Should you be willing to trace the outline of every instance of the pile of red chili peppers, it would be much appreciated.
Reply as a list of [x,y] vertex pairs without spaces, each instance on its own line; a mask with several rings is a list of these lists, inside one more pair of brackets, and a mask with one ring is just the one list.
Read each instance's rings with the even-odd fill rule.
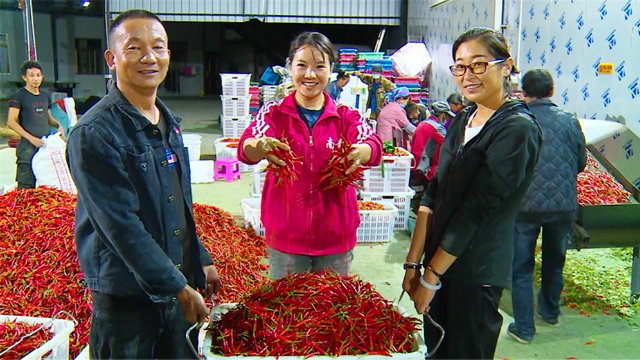
[[[81,283],[82,275],[75,249],[74,237],[75,197],[59,190],[40,187],[32,190],[15,190],[0,196],[0,297],[0,314],[49,318],[63,309],[73,315],[79,322],[73,333],[70,345],[70,355],[75,358],[88,343],[91,314],[91,304],[90,291]],[[194,215],[197,233],[205,246],[211,253],[220,276],[223,288],[217,296],[216,302],[236,302],[245,294],[249,293],[266,281],[265,271],[269,265],[259,263],[267,254],[265,241],[251,230],[237,226],[232,215],[212,206],[194,204]]]
[[[275,185],[278,186],[284,184],[290,187],[294,182],[298,180],[298,176],[300,172],[296,167],[302,164],[301,157],[297,156],[292,150],[287,151],[277,147],[268,151],[269,154],[273,155],[285,162],[285,166],[279,166],[269,162],[266,171],[272,171],[277,180]],[[284,137],[281,142],[288,145],[288,142]]]
[[371,211],[374,210],[384,210],[384,205],[379,203],[368,201],[358,201],[358,204],[359,210]]
[[230,142],[232,143],[227,143],[225,146],[228,148],[238,148],[239,144],[240,143],[234,142]]
[[603,205],[627,203],[631,202],[629,192],[605,170],[601,168],[597,161],[593,158],[591,154],[587,153],[587,165],[584,171],[577,176],[578,186],[578,202],[580,206],[597,205]]
[[238,143],[240,140],[240,138],[236,138],[230,137],[228,138],[223,138],[218,140],[219,142],[224,143]]
[[88,342],[91,309],[90,292],[81,283],[82,275],[77,258],[73,236],[76,198],[70,194],[56,190],[44,188],[10,191],[0,197],[0,261],[3,265],[0,269],[0,314],[49,318],[62,310],[71,313],[79,322],[74,331],[70,351],[71,355],[77,355]]
[[319,181],[319,188],[323,190],[327,190],[335,188],[339,188],[342,192],[350,186],[361,188],[360,181],[364,180],[364,172],[367,168],[360,166],[353,172],[347,175],[346,172],[352,165],[348,157],[348,156],[353,149],[352,144],[348,142],[345,138],[341,138],[334,148],[333,151],[333,155],[329,163],[320,173],[321,177]]
[[414,333],[419,330],[420,320],[404,316],[395,310],[392,304],[373,289],[372,285],[352,277],[343,277],[325,272],[318,274],[307,273],[289,276],[265,286],[246,298],[212,325],[212,353],[230,356],[304,356],[379,355],[413,352]]
[[261,262],[267,257],[266,242],[264,238],[256,235],[252,228],[245,228],[237,225],[234,216],[214,206],[193,203],[193,210],[197,234],[205,247],[211,254],[222,283],[222,287],[219,293],[215,296],[217,304],[235,302],[239,301],[242,297],[267,282],[266,272],[268,268],[267,264]]
[[[15,321],[0,322],[0,353],[2,353],[0,359],[21,359],[36,349],[43,345],[52,338],[54,334],[46,327],[39,329],[42,324],[28,324]],[[22,342],[10,350],[4,353],[3,352],[13,345],[22,337],[26,337]],[[33,332],[35,332],[27,337],[25,336]]]
[[405,156],[409,156],[410,154],[404,149],[396,146],[393,152],[384,152],[383,156],[400,157]]

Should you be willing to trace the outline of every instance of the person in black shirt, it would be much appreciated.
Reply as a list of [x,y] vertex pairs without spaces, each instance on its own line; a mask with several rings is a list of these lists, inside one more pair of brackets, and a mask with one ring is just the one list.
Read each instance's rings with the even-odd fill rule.
[[51,103],[49,93],[39,88],[43,80],[42,67],[38,62],[29,60],[24,62],[21,66],[22,77],[26,85],[12,94],[8,101],[9,107],[7,126],[21,136],[21,140],[16,149],[17,164],[16,177],[18,189],[35,188],[36,180],[31,165],[32,158],[39,148],[43,146],[42,137],[49,135],[50,125],[58,128],[59,133],[64,134],[64,129],[55,119],[51,113],[50,108]]
[[111,25],[105,58],[111,70],[116,72],[117,78],[106,96],[84,114],[70,133],[67,148],[68,165],[78,189],[75,234],[76,247],[84,279],[92,294],[92,320],[89,346],[91,359],[177,359],[196,358],[185,338],[186,329],[209,314],[202,295],[209,297],[220,288],[219,278],[211,257],[197,236],[193,214],[188,155],[182,139],[179,121],[157,96],[157,89],[166,76],[170,61],[167,34],[160,20],[155,14],[141,10],[130,10],[119,15]]
[[[502,323],[502,316],[497,312],[503,289],[511,287],[514,224],[522,200],[532,180],[542,140],[541,129],[523,101],[507,99],[510,93],[510,75],[517,72],[505,38],[497,31],[486,28],[474,28],[464,33],[454,42],[452,55],[455,63],[450,69],[462,94],[476,104],[460,112],[451,124],[440,150],[438,167],[424,195],[419,210],[410,250],[405,263],[406,273],[402,287],[411,297],[418,313],[429,313],[435,321],[442,325],[446,333],[442,345],[435,354],[434,358],[493,359]],[[432,349],[439,339],[440,332],[426,325],[425,338],[428,348]],[[424,276],[420,271],[421,266],[425,268]]]

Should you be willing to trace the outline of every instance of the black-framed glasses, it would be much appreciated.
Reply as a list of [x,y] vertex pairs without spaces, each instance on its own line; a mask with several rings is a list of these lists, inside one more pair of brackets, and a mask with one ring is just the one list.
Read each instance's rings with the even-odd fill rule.
[[501,63],[505,61],[504,59],[498,59],[487,62],[475,62],[469,65],[457,64],[452,65],[449,67],[452,74],[457,77],[461,77],[466,73],[467,69],[473,74],[478,75],[483,74],[487,71],[488,67],[497,64]]

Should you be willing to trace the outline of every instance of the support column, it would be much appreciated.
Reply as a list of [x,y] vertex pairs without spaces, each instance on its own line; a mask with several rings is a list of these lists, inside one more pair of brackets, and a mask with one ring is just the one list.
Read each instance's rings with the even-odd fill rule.
[[35,35],[35,31],[33,19],[33,13],[32,0],[19,0],[19,7],[23,14],[25,36],[25,40],[27,48],[27,52],[29,60],[37,60],[36,41]]

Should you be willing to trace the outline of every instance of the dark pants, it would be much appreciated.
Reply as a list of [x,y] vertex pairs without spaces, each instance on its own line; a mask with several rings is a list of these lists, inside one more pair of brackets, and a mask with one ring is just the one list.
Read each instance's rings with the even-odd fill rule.
[[270,279],[277,280],[285,277],[289,274],[297,274],[309,272],[317,273],[326,270],[331,270],[336,273],[344,276],[348,276],[353,258],[353,249],[343,253],[333,255],[319,256],[310,256],[286,253],[279,251],[267,246],[270,269]]
[[22,138],[16,149],[16,165],[17,163],[16,175],[17,189],[26,189],[35,188],[36,180],[32,168],[32,159],[38,149],[34,146],[26,139]]
[[[93,292],[93,308],[89,342],[90,354],[90,359],[197,359],[196,355],[192,352],[185,338],[186,332],[190,326],[183,316],[181,306],[178,300],[174,300],[168,303],[158,304],[114,297]],[[191,332],[193,344],[197,350],[197,330]]]
[[515,229],[512,288],[512,301],[515,323],[520,334],[525,337],[532,338],[535,333],[534,316],[533,274],[535,265],[535,249],[538,236],[542,227],[542,258],[541,289],[538,296],[538,311],[542,318],[549,322],[557,320],[560,314],[559,303],[563,286],[563,268],[565,261],[568,235],[573,222],[563,221],[558,222],[537,223],[516,222]]
[[[439,323],[444,329],[446,334],[443,342],[432,358],[441,359],[493,359],[503,320],[498,310],[503,288],[492,287],[446,279],[441,279],[442,287],[434,296],[429,313],[435,322]],[[428,351],[432,351],[440,337],[440,331],[424,319],[425,339]]]

